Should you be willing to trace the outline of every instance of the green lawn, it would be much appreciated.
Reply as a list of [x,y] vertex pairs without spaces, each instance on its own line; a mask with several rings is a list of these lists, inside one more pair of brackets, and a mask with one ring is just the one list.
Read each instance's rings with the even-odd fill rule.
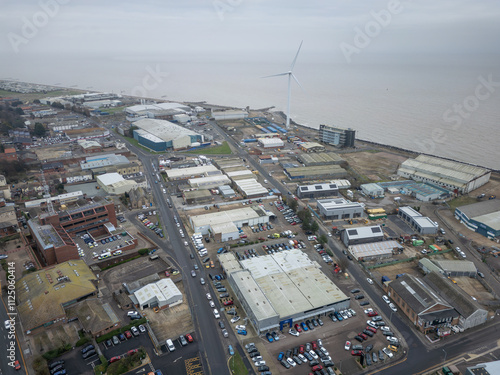
[[208,155],[215,154],[232,154],[229,144],[226,141],[221,145],[209,148],[205,148],[193,151],[189,151],[189,153],[196,154]]
[[478,201],[476,198],[468,196],[462,196],[448,202],[448,204],[453,213],[457,207],[474,203],[477,203]]
[[121,106],[122,107],[116,107],[102,108],[98,108],[103,112],[107,112],[111,115],[117,113],[122,113],[125,107]]
[[248,374],[248,370],[247,370],[239,353],[235,351],[235,355],[229,360],[229,366],[232,374],[235,375],[244,375]]

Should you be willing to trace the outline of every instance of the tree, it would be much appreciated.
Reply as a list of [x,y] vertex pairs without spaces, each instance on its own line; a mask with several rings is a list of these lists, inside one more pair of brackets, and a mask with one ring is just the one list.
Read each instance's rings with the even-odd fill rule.
[[327,244],[328,240],[327,236],[323,234],[324,235],[319,236],[317,240],[321,245]]
[[348,258],[340,258],[338,261],[338,265],[341,270],[345,272],[347,269],[349,263],[347,259]]
[[59,183],[56,187],[56,189],[58,193],[59,194],[63,194],[64,192],[64,185],[61,183]]
[[315,221],[313,221],[311,225],[311,230],[314,234],[315,233],[319,230],[319,224]]
[[35,104],[40,104],[40,100],[38,99],[34,99],[33,102]]
[[292,209],[295,213],[297,210],[298,206],[298,202],[296,200],[292,199],[289,204],[290,209]]
[[303,220],[302,227],[303,230],[305,231],[309,231],[311,229],[311,225],[309,220]]
[[43,124],[36,122],[34,128],[34,135],[38,137],[44,137],[46,133],[46,129],[43,125]]
[[311,217],[311,215],[310,211],[306,209],[303,209],[297,213],[297,215],[303,222],[308,221],[310,221]]
[[24,115],[24,112],[22,108],[18,107],[16,107],[14,112],[18,115]]

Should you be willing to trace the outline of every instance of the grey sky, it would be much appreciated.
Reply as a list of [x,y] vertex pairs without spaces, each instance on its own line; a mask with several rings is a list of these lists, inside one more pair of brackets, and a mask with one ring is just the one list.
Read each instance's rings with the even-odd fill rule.
[[[321,55],[324,59],[343,60],[342,52],[339,46],[342,42],[353,44],[356,27],[363,29],[374,18],[369,12],[387,10],[389,1],[337,0],[279,0],[275,1],[251,0],[115,1],[39,0],[8,0],[3,2],[0,18],[2,64],[14,63],[33,54],[84,54],[91,53],[106,56],[128,56],[164,54],[175,56],[204,51],[207,59],[232,56],[252,56],[271,53],[288,61],[301,40],[304,39],[304,59],[314,59]],[[473,55],[498,52],[498,36],[500,32],[500,2],[493,0],[468,0],[420,1],[400,2],[401,12],[391,15],[391,21],[373,38],[362,57],[369,60],[372,55],[385,54],[393,56],[411,54],[436,54],[443,55],[460,53]],[[37,16],[43,23],[43,4],[57,3],[59,9],[47,18],[47,22],[30,35],[22,34],[26,19],[32,22]],[[13,37],[17,42],[18,54],[13,46]]]

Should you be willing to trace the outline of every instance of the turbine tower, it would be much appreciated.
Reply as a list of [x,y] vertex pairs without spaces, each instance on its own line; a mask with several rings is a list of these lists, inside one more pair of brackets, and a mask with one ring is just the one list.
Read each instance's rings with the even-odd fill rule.
[[288,92],[287,107],[286,128],[288,131],[290,124],[290,112],[291,90],[291,78],[293,77],[297,84],[302,88],[302,87],[299,82],[295,75],[293,73],[293,69],[300,51],[303,41],[301,41],[297,52],[291,64],[289,71],[282,73],[272,75],[263,77],[264,78],[288,75]]

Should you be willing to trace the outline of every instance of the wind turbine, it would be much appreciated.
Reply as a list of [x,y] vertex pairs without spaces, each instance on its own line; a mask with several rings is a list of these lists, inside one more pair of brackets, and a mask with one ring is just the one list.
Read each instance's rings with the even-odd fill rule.
[[288,72],[281,73],[273,75],[262,77],[265,78],[288,75],[288,91],[287,110],[286,127],[287,131],[289,129],[290,121],[290,112],[291,90],[291,80],[292,76],[293,78],[302,90],[302,87],[299,82],[295,75],[293,73],[293,69],[300,51],[303,41],[301,41],[297,52]]

